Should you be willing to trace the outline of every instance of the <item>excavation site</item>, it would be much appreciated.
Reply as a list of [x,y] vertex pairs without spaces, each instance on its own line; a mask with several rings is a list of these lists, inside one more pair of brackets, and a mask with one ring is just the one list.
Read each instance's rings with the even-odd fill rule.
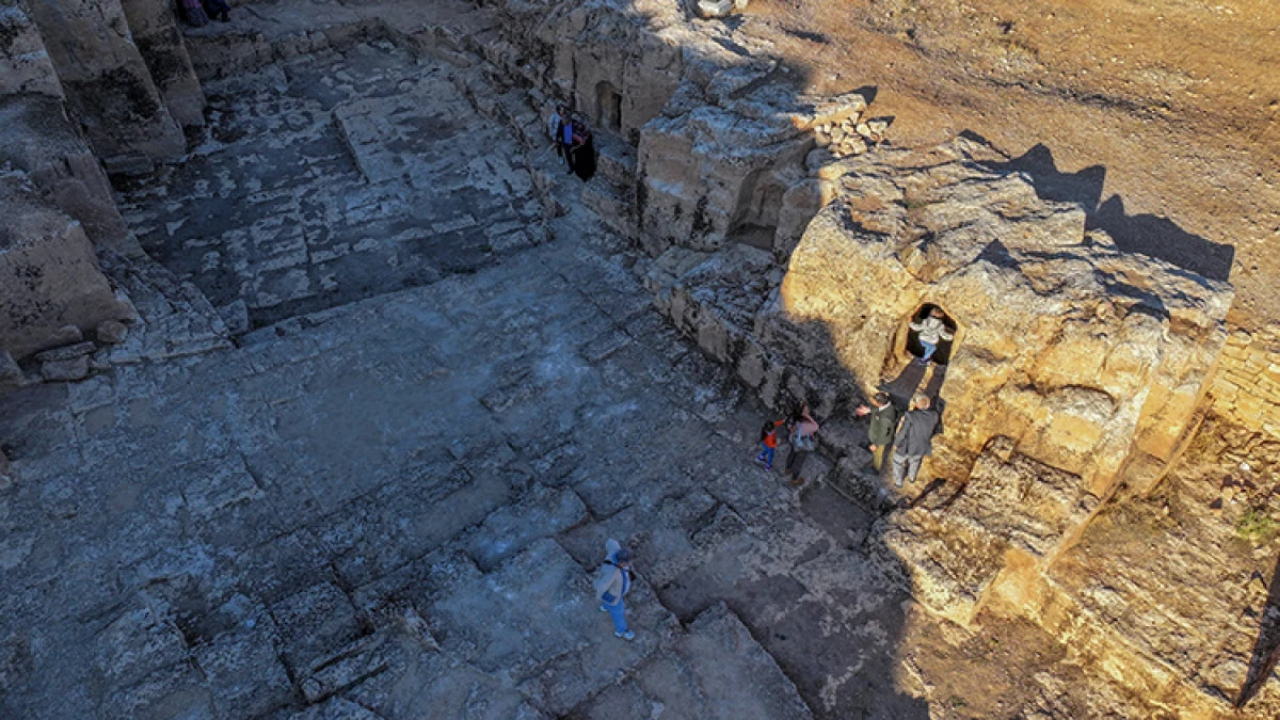
[[1260,0],[1188,3],[858,0],[0,0],[0,717],[18,719],[529,720],[1277,718],[1280,714],[1280,9]]

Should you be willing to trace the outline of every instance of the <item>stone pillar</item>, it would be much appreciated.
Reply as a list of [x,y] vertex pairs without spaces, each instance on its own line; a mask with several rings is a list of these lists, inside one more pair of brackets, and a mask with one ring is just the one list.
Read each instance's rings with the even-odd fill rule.
[[122,0],[122,5],[134,40],[149,70],[153,81],[173,119],[184,127],[199,127],[204,125],[205,97],[192,65],[184,40],[176,22],[174,3],[163,0]]
[[131,34],[120,0],[30,0],[28,8],[39,30],[65,93],[72,115],[82,126],[95,152],[109,166],[144,168],[151,161],[174,159],[185,151],[185,137],[163,102]]

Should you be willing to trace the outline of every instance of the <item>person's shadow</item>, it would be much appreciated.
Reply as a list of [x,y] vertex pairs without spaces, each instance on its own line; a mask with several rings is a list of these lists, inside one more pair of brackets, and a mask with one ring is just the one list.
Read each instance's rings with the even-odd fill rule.
[[1259,632],[1249,664],[1249,671],[1234,703],[1234,708],[1241,709],[1257,694],[1280,660],[1280,558],[1278,558],[1269,589],[1268,597],[1260,613]]

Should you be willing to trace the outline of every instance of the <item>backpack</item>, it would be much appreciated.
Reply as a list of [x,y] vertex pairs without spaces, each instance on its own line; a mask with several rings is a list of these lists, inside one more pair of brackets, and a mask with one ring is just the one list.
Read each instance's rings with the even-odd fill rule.
[[813,451],[816,447],[816,441],[814,435],[810,434],[802,434],[798,424],[796,430],[791,439],[791,443],[795,451]]

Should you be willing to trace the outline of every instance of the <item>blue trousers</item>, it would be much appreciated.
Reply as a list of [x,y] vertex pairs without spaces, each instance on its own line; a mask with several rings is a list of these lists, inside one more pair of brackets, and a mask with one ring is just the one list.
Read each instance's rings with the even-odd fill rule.
[[762,452],[757,456],[757,460],[764,462],[770,469],[773,463],[776,451],[776,448],[770,447],[762,444]]
[[613,622],[616,633],[625,633],[628,629],[625,617],[625,607],[623,601],[620,599],[614,604],[603,603],[603,607],[606,608]]
[[923,353],[921,357],[921,361],[926,362],[930,359],[935,352],[937,348],[936,344],[922,341],[920,343],[923,349]]

